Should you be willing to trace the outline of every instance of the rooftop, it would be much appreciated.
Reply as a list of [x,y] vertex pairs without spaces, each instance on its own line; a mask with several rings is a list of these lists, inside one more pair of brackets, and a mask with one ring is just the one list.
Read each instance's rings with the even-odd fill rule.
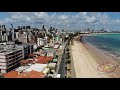
[[53,48],[48,48],[50,49],[45,49],[42,51],[47,52],[51,52],[55,53],[57,51]]
[[16,78],[44,78],[45,76],[45,74],[44,73],[33,70],[29,72],[24,72],[18,75]]
[[30,62],[29,60],[21,60],[20,63],[22,63],[26,64]]
[[18,71],[11,71],[3,75],[5,79],[6,78],[16,78],[18,75]]
[[39,63],[43,64],[48,63],[48,62],[53,60],[53,57],[42,56],[38,56],[37,59],[37,63]]
[[34,53],[32,53],[27,56],[29,57],[34,57]]
[[25,70],[31,66],[21,66],[14,71],[16,71],[21,72]]
[[35,63],[36,64],[32,64],[30,67],[23,71],[24,72],[29,72],[33,70],[40,72],[44,70],[46,67],[47,69],[47,64],[43,64]]
[[9,72],[6,74],[4,74],[4,78],[44,78],[46,75],[44,73],[33,70],[29,72],[23,72],[19,74],[19,72],[17,71],[13,71]]
[[23,64],[33,63],[34,59],[29,59],[25,60],[21,60],[20,63]]
[[55,67],[56,65],[56,63],[50,63],[49,62],[48,67]]
[[58,62],[58,59],[54,58],[56,59],[53,59],[53,62]]

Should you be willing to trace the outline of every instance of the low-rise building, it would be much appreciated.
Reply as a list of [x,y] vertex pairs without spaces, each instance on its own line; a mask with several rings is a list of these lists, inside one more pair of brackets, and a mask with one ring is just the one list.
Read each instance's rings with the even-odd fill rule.
[[58,62],[58,59],[54,58],[56,59],[52,59],[54,60],[51,62],[56,63]]
[[29,72],[24,72],[18,75],[16,78],[45,78],[46,74],[42,73],[44,72],[40,72],[33,70]]
[[38,56],[36,59],[36,63],[45,64],[51,62],[53,59],[53,57],[42,56]]
[[56,68],[56,63],[49,63],[48,66],[48,68],[52,69],[50,70],[55,70]]
[[47,57],[54,57],[54,53],[52,52],[47,52]]
[[16,71],[11,71],[3,75],[4,78],[16,78],[18,76],[18,72]]
[[35,63],[36,64],[32,64],[30,67],[23,71],[24,72],[29,72],[33,70],[40,72],[41,72],[45,69],[47,68],[47,64],[43,64]]
[[19,67],[14,71],[20,72],[20,73],[24,71],[25,70],[31,66],[21,66]]
[[7,73],[2,76],[5,78],[45,78],[46,74],[42,73],[44,72],[40,72],[33,70],[29,72],[23,72],[21,73],[17,71],[12,71]]
[[48,74],[50,70],[48,69],[50,68],[47,68],[42,71],[42,72],[46,74]]

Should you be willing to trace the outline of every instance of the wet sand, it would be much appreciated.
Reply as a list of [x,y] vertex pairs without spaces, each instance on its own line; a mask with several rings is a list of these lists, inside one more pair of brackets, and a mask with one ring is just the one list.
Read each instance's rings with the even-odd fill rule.
[[76,78],[119,78],[120,76],[120,66],[117,67],[115,71],[110,73],[102,72],[97,70],[98,66],[104,63],[109,63],[116,66],[119,65],[120,65],[120,60],[117,58],[113,56],[108,54],[109,53],[103,52],[103,51],[96,48],[91,45],[86,43],[80,42],[80,38],[78,37],[77,36],[73,42],[74,43],[71,47],[73,58],[73,62],[75,70],[76,76]]

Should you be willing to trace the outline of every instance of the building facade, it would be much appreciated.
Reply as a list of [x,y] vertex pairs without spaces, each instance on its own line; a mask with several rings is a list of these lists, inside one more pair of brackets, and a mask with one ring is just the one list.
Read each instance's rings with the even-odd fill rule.
[[23,58],[26,58],[28,55],[28,46],[26,45],[20,44],[22,45],[16,45],[17,48],[22,49],[22,54]]
[[22,49],[23,58],[27,58],[29,54],[33,53],[34,50],[33,45],[32,43],[28,43],[24,44],[16,45],[17,48]]
[[13,49],[9,49],[5,50],[5,49],[0,50],[0,72],[2,73],[6,73],[16,68],[21,64],[19,62],[22,58],[22,50],[20,49],[15,48]]
[[28,35],[25,33],[19,33],[19,37],[18,40],[23,43],[28,43]]
[[27,43],[28,49],[28,54],[29,54],[33,53],[34,49],[34,44],[32,43]]
[[39,46],[43,46],[47,44],[47,40],[46,39],[38,38],[37,39],[37,45]]

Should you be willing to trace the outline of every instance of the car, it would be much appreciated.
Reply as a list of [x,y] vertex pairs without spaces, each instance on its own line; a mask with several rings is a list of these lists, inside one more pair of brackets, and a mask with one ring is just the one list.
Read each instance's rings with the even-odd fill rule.
[[60,78],[61,74],[57,74],[56,78]]

